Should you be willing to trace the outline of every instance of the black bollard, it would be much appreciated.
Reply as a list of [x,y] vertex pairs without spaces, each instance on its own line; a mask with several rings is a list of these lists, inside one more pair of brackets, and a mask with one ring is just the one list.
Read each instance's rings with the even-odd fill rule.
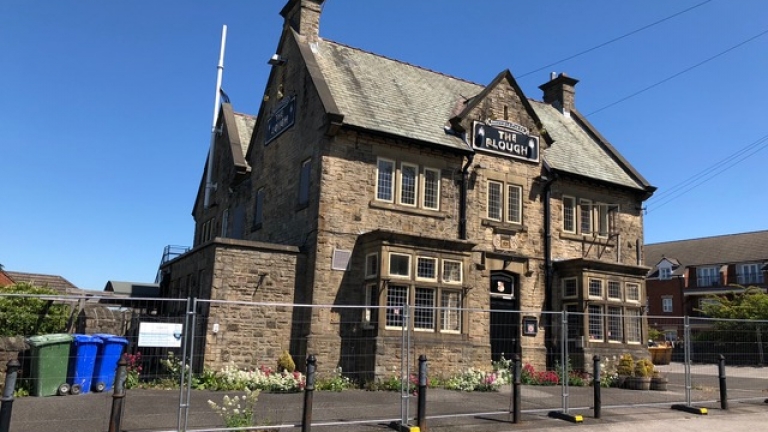
[[316,362],[316,358],[314,355],[310,355],[307,359],[306,363],[307,369],[307,374],[304,395],[303,417],[302,424],[302,432],[308,432],[311,430],[312,416],[312,411],[313,395],[315,388]]
[[520,390],[522,370],[521,363],[522,365],[520,354],[515,354],[513,357],[513,406],[513,423],[516,424],[520,423],[521,419],[521,394]]
[[600,355],[593,355],[593,381],[594,403],[594,418],[599,419],[601,418],[601,378],[600,359]]
[[127,369],[128,361],[127,354],[123,354],[118,363],[118,367],[114,382],[113,401],[111,411],[108,432],[121,432],[121,425],[123,413],[123,408],[126,394],[125,389],[125,383],[127,375]]
[[1,401],[0,412],[0,432],[10,432],[10,423],[14,398],[13,394],[15,389],[15,385],[17,377],[17,373],[20,367],[20,362],[14,359],[9,361],[7,364],[5,381],[5,385]]
[[417,423],[420,431],[427,431],[426,420],[427,374],[427,360],[426,356],[422,354],[419,358],[418,394],[417,417]]
[[720,393],[721,409],[726,410],[728,409],[726,378],[725,365],[725,357],[721,354],[719,357],[718,368],[718,372],[720,389]]

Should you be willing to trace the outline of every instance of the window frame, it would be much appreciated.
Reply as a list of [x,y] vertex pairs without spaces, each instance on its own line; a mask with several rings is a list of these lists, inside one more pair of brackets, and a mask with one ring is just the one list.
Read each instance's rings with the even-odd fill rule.
[[[512,183],[506,183],[506,213],[505,221],[508,223],[520,225],[523,220],[523,203],[522,198],[523,190],[522,186]],[[517,194],[517,198],[512,200],[512,190],[516,190]],[[514,213],[511,207],[513,203],[518,207]],[[515,216],[518,220],[513,220]]]
[[[639,283],[633,282],[625,282],[625,302],[635,304],[639,304],[641,296],[641,288]],[[630,287],[636,288],[637,296],[636,300],[630,295],[632,291]]]
[[[412,272],[412,255],[403,253],[393,252],[389,252],[388,257],[388,275],[393,278],[404,279],[410,279]],[[392,273],[392,257],[394,256],[399,257],[403,257],[407,258],[408,262],[407,269],[408,271],[406,275]]]
[[[405,314],[403,312],[404,307],[410,307],[410,294],[411,290],[409,284],[402,284],[392,283],[387,285],[386,302],[385,325],[385,329],[392,330],[403,330],[403,323],[406,329],[410,327],[410,322],[404,322]],[[393,292],[396,290],[402,288],[406,291],[404,294],[397,297],[393,297]],[[400,325],[390,324],[390,318],[399,317]],[[389,301],[399,300],[404,299],[403,304],[391,305]],[[399,308],[401,312],[395,312]]]
[[[577,230],[577,202],[575,197],[566,195],[563,195],[562,200],[563,205],[562,212],[562,220],[563,222],[562,227],[563,231],[569,233],[576,234]],[[572,227],[570,230],[567,228],[568,214],[568,209],[570,209],[570,223]],[[566,201],[570,201],[570,206],[566,206]]]
[[312,159],[308,158],[301,162],[300,170],[298,194],[298,198],[297,203],[299,207],[306,207],[309,203],[310,190],[311,176],[311,165]]
[[[763,284],[763,275],[760,263],[742,263],[737,266],[737,283],[741,285],[750,284]],[[754,271],[745,271],[745,269],[754,269]]]
[[[365,279],[369,279],[377,277],[379,273],[379,269],[380,265],[378,257],[379,255],[377,251],[373,253],[366,254],[365,259]],[[375,269],[371,272],[370,264],[371,262],[375,263]],[[370,259],[373,258],[373,261]]]
[[625,308],[624,315],[626,318],[626,326],[627,326],[625,334],[626,342],[628,344],[640,345],[643,339],[642,330],[642,312],[640,308],[634,307],[630,308]]
[[[415,280],[422,281],[437,282],[438,278],[439,264],[438,258],[426,256],[416,255],[416,269]],[[430,277],[421,276],[419,275],[421,260],[427,261],[431,261],[433,264],[433,275]]]
[[[462,330],[462,306],[463,302],[461,290],[445,288],[446,289],[440,288],[440,333],[461,334]],[[454,311],[456,315],[456,323],[459,330],[448,329],[446,325],[446,320],[450,319],[449,312]],[[457,306],[453,307],[445,304],[446,294],[457,294]]]
[[662,302],[662,312],[665,313],[673,313],[674,306],[673,303],[673,298],[670,296],[664,296],[661,298]]
[[[505,190],[504,186],[504,182],[496,180],[487,180],[487,194],[486,207],[487,205],[486,217],[490,220],[498,222],[502,222],[504,219],[504,194]],[[498,186],[498,203],[492,208],[492,196],[491,185]],[[498,217],[492,217],[491,213],[492,209],[498,212]]]
[[663,267],[659,267],[659,272],[658,279],[661,280],[670,280],[672,277],[672,271],[671,267],[665,266]]
[[[605,299],[605,291],[603,282],[603,279],[592,277],[588,277],[588,287],[587,294],[590,299]],[[593,282],[599,283],[600,293],[599,295],[593,294],[592,291],[593,286]]]
[[378,293],[378,287],[376,282],[370,282],[370,281],[363,284],[364,292],[364,306],[363,315],[361,320],[363,329],[370,329],[374,328],[378,315],[374,313],[375,307],[379,297],[374,293]]
[[[569,299],[578,298],[578,292],[579,294],[578,285],[578,278],[576,277],[561,278],[561,296],[565,299]],[[569,282],[573,282],[574,284],[573,294],[568,295],[567,286],[565,285]]]
[[[440,207],[441,179],[441,175],[440,170],[428,167],[423,167],[421,179],[422,184],[421,191],[422,189],[421,200],[421,207],[427,210],[439,211]],[[427,183],[427,173],[429,172],[434,173],[435,176],[434,183],[435,188],[434,192],[435,206],[431,207],[427,205],[427,197],[429,189]]]
[[[398,204],[407,207],[417,207],[419,200],[419,193],[420,173],[418,165],[407,162],[400,162],[400,169],[398,175]],[[406,167],[413,170],[412,195],[413,203],[404,202],[405,190],[405,175]]]
[[[396,163],[394,160],[386,158],[378,157],[377,160],[376,179],[375,190],[375,200],[384,202],[393,203],[395,202],[395,190],[396,188],[395,181],[396,169],[395,171]],[[388,186],[390,198],[381,198],[382,188],[382,164],[388,164],[390,169],[389,172]]]
[[[608,343],[624,343],[624,338],[623,330],[624,322],[624,317],[623,308],[620,306],[608,306],[606,315],[607,319],[607,334],[606,334]],[[617,326],[618,337],[613,335],[613,328]],[[618,310],[618,314],[614,313]]]
[[[437,298],[438,289],[434,287],[430,287],[415,285],[414,288],[413,311],[413,331],[418,332],[435,332],[437,323],[436,316],[436,310],[435,306]],[[419,305],[419,292],[424,293],[429,293],[431,296],[431,305]],[[420,311],[423,316],[428,316],[430,321],[430,327],[418,325],[418,320],[420,315]]]
[[[594,234],[594,220],[593,209],[594,205],[592,200],[581,198],[579,201],[579,233],[586,236]],[[588,225],[587,229],[585,231],[585,215],[586,217],[586,221]]]
[[720,271],[719,266],[702,266],[702,267],[696,267],[697,287],[705,287],[720,286]]
[[[450,284],[459,284],[459,285],[463,283],[463,262],[458,260],[449,259],[443,258],[442,261],[442,265],[440,266],[441,272],[440,278],[443,283]],[[446,272],[447,274],[445,265],[449,263],[454,264],[458,264],[459,274],[458,272],[459,280],[449,280],[445,278]]]
[[599,202],[593,205],[597,209],[594,211],[597,222],[596,232],[597,236],[604,238],[608,237],[610,230],[608,204]]
[[[623,301],[623,294],[621,288],[621,282],[614,280],[608,280],[607,285],[607,299],[615,301]],[[618,296],[612,296],[612,287],[618,289]]]
[[[589,303],[587,310],[588,320],[589,342],[594,343],[601,342],[605,342],[605,307],[603,304]],[[593,329],[599,329],[599,337],[592,338],[592,333]],[[597,322],[593,322],[593,317],[599,320],[599,326]],[[593,312],[593,308],[600,311],[597,313]]]

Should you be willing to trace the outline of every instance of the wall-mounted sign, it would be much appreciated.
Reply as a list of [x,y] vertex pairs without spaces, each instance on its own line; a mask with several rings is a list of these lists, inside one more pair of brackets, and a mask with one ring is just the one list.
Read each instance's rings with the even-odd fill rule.
[[538,329],[538,319],[534,316],[524,316],[522,320],[523,324],[522,333],[525,336],[536,336]]
[[515,292],[515,280],[512,276],[504,274],[494,275],[491,278],[491,283],[490,292],[491,296],[499,296],[506,298],[513,299]]
[[538,137],[529,135],[527,128],[510,122],[495,120],[490,120],[486,122],[479,122],[475,121],[473,124],[473,147],[478,150],[482,151],[533,162],[539,162],[539,141]]
[[265,145],[267,145],[285,131],[294,125],[296,108],[295,95],[287,99],[280,105],[275,110],[267,120],[267,127],[265,135]]
[[182,324],[166,323],[160,323],[140,322],[139,326],[138,347],[180,347],[183,327]]

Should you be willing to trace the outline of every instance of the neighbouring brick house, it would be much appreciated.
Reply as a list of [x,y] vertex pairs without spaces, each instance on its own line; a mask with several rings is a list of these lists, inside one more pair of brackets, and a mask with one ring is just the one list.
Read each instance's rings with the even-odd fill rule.
[[755,286],[765,291],[768,286],[766,279],[768,268],[768,231],[752,232],[649,244],[645,248],[645,263],[651,269],[647,277],[648,315],[659,319],[653,320],[648,324],[654,325],[654,320],[659,322],[658,329],[666,334],[668,338],[675,339],[682,336],[682,321],[663,321],[663,317],[702,316],[698,309],[713,295],[729,295],[734,293],[743,292],[743,287]]
[[[206,192],[205,170],[193,211],[196,227],[193,249],[161,266],[163,296],[222,300],[274,301],[338,307],[304,309],[303,314],[285,311],[275,319],[288,324],[259,333],[258,343],[246,338],[224,340],[209,329],[222,313],[217,304],[201,312],[209,324],[205,344],[205,364],[216,367],[230,360],[246,364],[253,349],[288,349],[298,360],[311,353],[350,372],[365,372],[380,376],[401,362],[392,341],[404,325],[411,329],[420,354],[427,354],[433,368],[486,367],[502,354],[521,353],[525,361],[541,366],[557,358],[560,322],[542,311],[570,311],[568,340],[575,365],[588,364],[593,354],[628,352],[647,355],[643,345],[646,267],[642,263],[643,231],[642,204],[655,190],[577,110],[573,100],[577,80],[560,73],[541,86],[543,102],[526,97],[508,70],[502,71],[487,85],[476,84],[321,38],[318,32],[322,0],[290,0],[282,11],[285,24],[257,118],[235,113],[229,103],[222,104],[210,168],[215,188]],[[522,335],[520,314],[499,313],[520,310],[539,327],[535,335]],[[394,311],[405,304],[416,308],[408,323]],[[350,337],[368,342],[356,345],[354,355],[346,355]],[[252,331],[244,321],[237,326],[241,332]],[[371,306],[366,312],[342,306]],[[469,313],[466,309],[500,312]]]

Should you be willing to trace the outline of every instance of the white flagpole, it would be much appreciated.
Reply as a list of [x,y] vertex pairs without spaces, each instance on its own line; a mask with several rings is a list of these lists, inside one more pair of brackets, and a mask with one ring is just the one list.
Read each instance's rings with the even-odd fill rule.
[[210,198],[211,192],[216,186],[212,181],[212,176],[214,152],[216,133],[217,119],[220,107],[220,102],[221,86],[224,66],[223,65],[226,41],[227,26],[225,24],[222,29],[220,54],[217,69],[217,76],[213,117],[207,167],[206,170],[206,179],[204,201],[204,208],[208,208],[210,204]]

